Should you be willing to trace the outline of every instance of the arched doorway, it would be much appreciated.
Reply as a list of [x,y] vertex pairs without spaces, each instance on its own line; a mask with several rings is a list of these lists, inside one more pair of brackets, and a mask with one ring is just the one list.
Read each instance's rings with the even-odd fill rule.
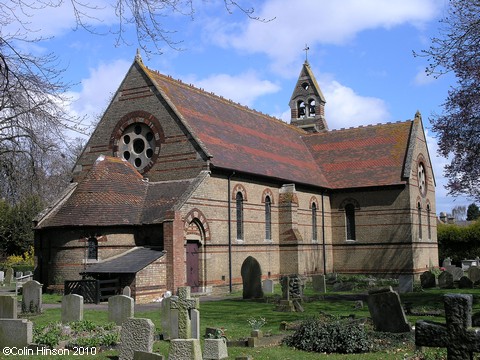
[[191,292],[198,292],[200,289],[200,241],[195,241],[187,240],[186,247],[186,285],[191,287]]

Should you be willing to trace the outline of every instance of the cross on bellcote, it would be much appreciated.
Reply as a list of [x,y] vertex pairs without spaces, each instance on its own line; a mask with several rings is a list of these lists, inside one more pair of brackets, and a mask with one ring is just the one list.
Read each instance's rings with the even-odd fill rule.
[[309,47],[306,43],[305,46],[305,48],[303,49],[305,52],[305,57],[306,55],[305,61],[308,62],[308,55]]

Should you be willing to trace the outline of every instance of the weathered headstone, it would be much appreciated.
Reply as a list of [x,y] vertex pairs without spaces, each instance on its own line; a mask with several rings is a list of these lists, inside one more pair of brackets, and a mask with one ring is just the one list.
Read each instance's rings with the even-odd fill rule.
[[312,278],[312,285],[314,290],[318,292],[325,293],[326,291],[326,280],[325,275],[313,275]]
[[133,360],[135,351],[141,351],[149,353],[153,351],[154,333],[155,327],[153,323],[150,319],[134,318],[129,318],[123,322],[121,332],[121,343],[119,353],[119,360]]
[[473,283],[476,284],[480,282],[480,268],[476,266],[471,266],[468,270],[468,276]]
[[161,335],[163,340],[168,340],[171,338],[178,338],[178,321],[176,327],[175,334],[172,334],[173,329],[172,322],[172,317],[178,317],[178,309],[171,309],[171,303],[172,299],[177,297],[169,297],[163,299],[160,306],[160,310],[161,326],[162,330]]
[[33,339],[33,323],[25,319],[0,319],[0,349],[4,349],[5,347],[12,348],[14,347],[21,348],[25,347],[31,343]]
[[413,275],[409,275],[401,274],[403,275],[399,275],[399,285],[398,289],[399,293],[406,293],[413,292],[414,277]]
[[4,271],[0,271],[0,282],[4,282],[5,276],[5,275]]
[[0,318],[5,319],[17,319],[17,300],[16,296],[10,295],[0,295]]
[[[170,305],[171,309],[178,310],[178,338],[183,339],[190,339],[192,336],[191,331],[190,310],[199,308],[199,298],[193,298],[195,299],[190,298],[190,287],[179,287],[177,292],[178,296],[176,297],[171,297]],[[172,328],[174,325],[172,321]],[[172,318],[173,313],[171,313]]]
[[66,323],[83,320],[83,315],[84,301],[83,296],[76,294],[65,295],[62,299],[61,308],[61,322]]
[[472,280],[470,280],[467,276],[463,276],[459,279],[458,283],[458,287],[461,289],[469,289],[473,288],[473,284]]
[[263,292],[267,294],[273,294],[274,292],[274,283],[272,279],[265,279],[263,282]]
[[118,325],[121,326],[124,321],[134,316],[134,299],[130,297],[123,295],[115,295],[117,296],[112,296],[108,298],[108,321],[113,322]]
[[416,322],[415,331],[415,343],[417,346],[436,347],[447,347],[447,360],[464,360],[473,358],[473,352],[480,352],[480,330],[471,328],[472,302],[472,295],[456,294],[448,294],[444,296],[446,324],[420,320]]
[[463,270],[459,267],[457,267],[453,265],[445,267],[446,271],[450,272],[453,276],[453,280],[456,281],[458,281],[464,274]]
[[205,339],[204,343],[203,356],[203,360],[211,360],[224,359],[228,358],[228,353],[226,340],[222,338],[223,339]]
[[453,276],[450,272],[446,271],[444,271],[439,275],[438,280],[438,286],[443,289],[449,289],[454,288],[454,283]]
[[164,356],[160,354],[150,352],[140,351],[134,351],[134,355],[133,360],[164,360]]
[[444,259],[442,263],[442,267],[452,266],[451,265],[451,261],[453,260],[449,257],[448,257]]
[[13,281],[14,277],[14,272],[12,268],[9,268],[6,270],[4,282],[6,285],[10,285]]
[[131,288],[129,286],[125,286],[123,289],[122,294],[126,296],[131,297]]
[[425,289],[430,288],[432,288],[436,286],[436,282],[435,275],[430,271],[426,271],[420,275],[421,287]]
[[23,277],[23,272],[15,272],[15,278],[17,279]]
[[243,263],[241,269],[241,273],[243,285],[243,299],[248,299],[261,298],[264,296],[262,288],[261,277],[262,276],[261,267],[258,261],[252,256],[248,256]]
[[202,360],[202,355],[199,340],[195,339],[174,339],[170,341],[169,353],[168,360]]
[[411,331],[408,323],[402,306],[401,305],[398,293],[394,292],[391,287],[382,289],[369,291],[369,294],[367,300],[368,306],[376,331],[398,333]]
[[193,310],[190,310],[191,324],[191,338],[196,339],[200,339],[200,314],[199,310],[195,309],[191,309]]
[[39,282],[34,280],[31,280],[26,282],[23,286],[22,293],[22,313],[41,313],[42,309],[42,286]]

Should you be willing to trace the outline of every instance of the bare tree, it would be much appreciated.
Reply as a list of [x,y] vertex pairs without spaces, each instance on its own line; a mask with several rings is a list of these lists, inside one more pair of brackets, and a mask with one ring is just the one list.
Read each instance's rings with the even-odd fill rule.
[[441,20],[439,36],[432,39],[432,45],[427,49],[416,55],[428,57],[429,65],[426,71],[429,75],[438,77],[446,73],[451,72],[455,74],[457,81],[456,85],[450,90],[443,106],[443,113],[433,115],[430,119],[438,136],[439,151],[443,156],[452,158],[450,164],[446,166],[445,173],[448,179],[447,187],[452,195],[466,194],[480,200],[480,134],[480,6],[480,2],[476,0],[450,0],[447,15]]
[[455,206],[452,210],[452,215],[456,222],[457,221],[461,221],[465,220],[466,214],[467,211],[466,206],[462,206],[458,205],[459,206]]

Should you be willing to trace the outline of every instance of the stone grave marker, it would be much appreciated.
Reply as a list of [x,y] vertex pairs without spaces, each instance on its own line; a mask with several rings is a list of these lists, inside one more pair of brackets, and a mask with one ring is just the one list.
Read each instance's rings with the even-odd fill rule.
[[126,296],[131,297],[131,288],[129,286],[125,286],[123,289],[122,294]]
[[414,276],[409,274],[401,274],[403,275],[399,275],[399,285],[398,289],[399,293],[406,293],[413,292]]
[[5,275],[4,271],[0,271],[0,282],[4,282],[5,276]]
[[191,338],[196,339],[200,339],[200,313],[198,309],[192,309],[191,311],[190,309],[191,333]]
[[[173,297],[164,298],[161,303],[160,308],[162,333],[161,334],[163,340],[168,340],[172,338],[178,338],[178,309],[171,309],[171,304],[172,298],[178,299],[176,296],[171,296]],[[175,323],[175,327],[171,324]]]
[[153,349],[154,335],[155,326],[150,319],[136,318],[129,318],[122,323],[121,335],[119,355],[119,360],[133,360],[135,351],[141,351],[151,353]]
[[13,281],[14,277],[13,276],[13,269],[11,268],[9,268],[6,270],[4,282],[6,285],[10,285]]
[[446,267],[445,268],[448,266],[451,266],[451,261],[452,261],[450,257],[448,257],[444,259],[442,263],[442,267]]
[[461,289],[471,289],[473,288],[473,284],[472,280],[470,280],[467,276],[463,276],[459,279],[458,283],[458,287]]
[[243,285],[243,299],[263,298],[264,294],[263,294],[261,278],[262,274],[260,265],[258,261],[252,256],[248,256],[243,263],[241,269],[241,273]]
[[468,276],[473,283],[476,284],[480,282],[480,268],[476,266],[471,266],[468,270]]
[[449,266],[445,267],[446,271],[450,272],[453,276],[453,280],[456,281],[458,281],[464,274],[463,270],[459,267],[452,265],[453,266]]
[[265,279],[263,282],[263,292],[267,294],[273,294],[274,292],[274,283],[272,279]]
[[367,302],[368,306],[376,331],[398,333],[411,331],[408,323],[402,306],[401,305],[398,293],[394,292],[391,287],[369,291]]
[[[195,299],[190,298],[190,287],[186,286],[187,287],[179,287],[177,292],[178,296],[176,297],[171,297],[170,308],[178,311],[178,338],[183,339],[189,339],[192,337],[191,328],[190,312],[194,309],[199,309],[199,298],[193,298]],[[176,325],[172,322],[172,327]]]
[[444,271],[439,275],[438,280],[438,286],[443,289],[449,289],[454,288],[454,284],[453,275],[448,271]]
[[42,286],[39,282],[34,280],[31,280],[26,282],[23,286],[22,295],[22,313],[41,313],[42,309]]
[[312,278],[312,285],[314,290],[318,292],[325,293],[326,291],[326,280],[325,275],[313,275]]
[[15,272],[15,278],[17,279],[23,277],[23,272]]
[[432,288],[436,286],[436,282],[435,275],[430,271],[426,271],[420,275],[421,287],[425,289],[430,288]]
[[169,353],[168,360],[181,360],[183,359],[187,360],[202,360],[202,354],[199,340],[195,339],[174,339],[170,341]]
[[61,306],[61,322],[65,324],[71,322],[79,321],[83,320],[84,300],[83,296],[76,294],[71,294],[63,296]]
[[210,360],[227,359],[228,355],[227,344],[226,339],[222,338],[223,339],[205,339],[204,343],[203,356],[203,360]]
[[0,318],[3,319],[17,319],[17,300],[16,296],[10,295],[0,295]]
[[480,352],[480,331],[471,327],[472,305],[472,295],[458,294],[446,294],[444,297],[446,324],[420,320],[416,322],[415,331],[415,343],[417,346],[436,347],[443,347],[447,348],[447,356],[448,360],[464,360],[473,358],[473,352]]
[[33,339],[33,323],[25,319],[0,319],[0,349],[4,349],[5,347],[14,348],[12,347],[22,348],[27,346],[32,343]]
[[121,326],[123,322],[129,318],[134,317],[134,299],[130,297],[123,295],[115,295],[117,296],[112,296],[108,298],[108,321],[114,322],[119,326]]

